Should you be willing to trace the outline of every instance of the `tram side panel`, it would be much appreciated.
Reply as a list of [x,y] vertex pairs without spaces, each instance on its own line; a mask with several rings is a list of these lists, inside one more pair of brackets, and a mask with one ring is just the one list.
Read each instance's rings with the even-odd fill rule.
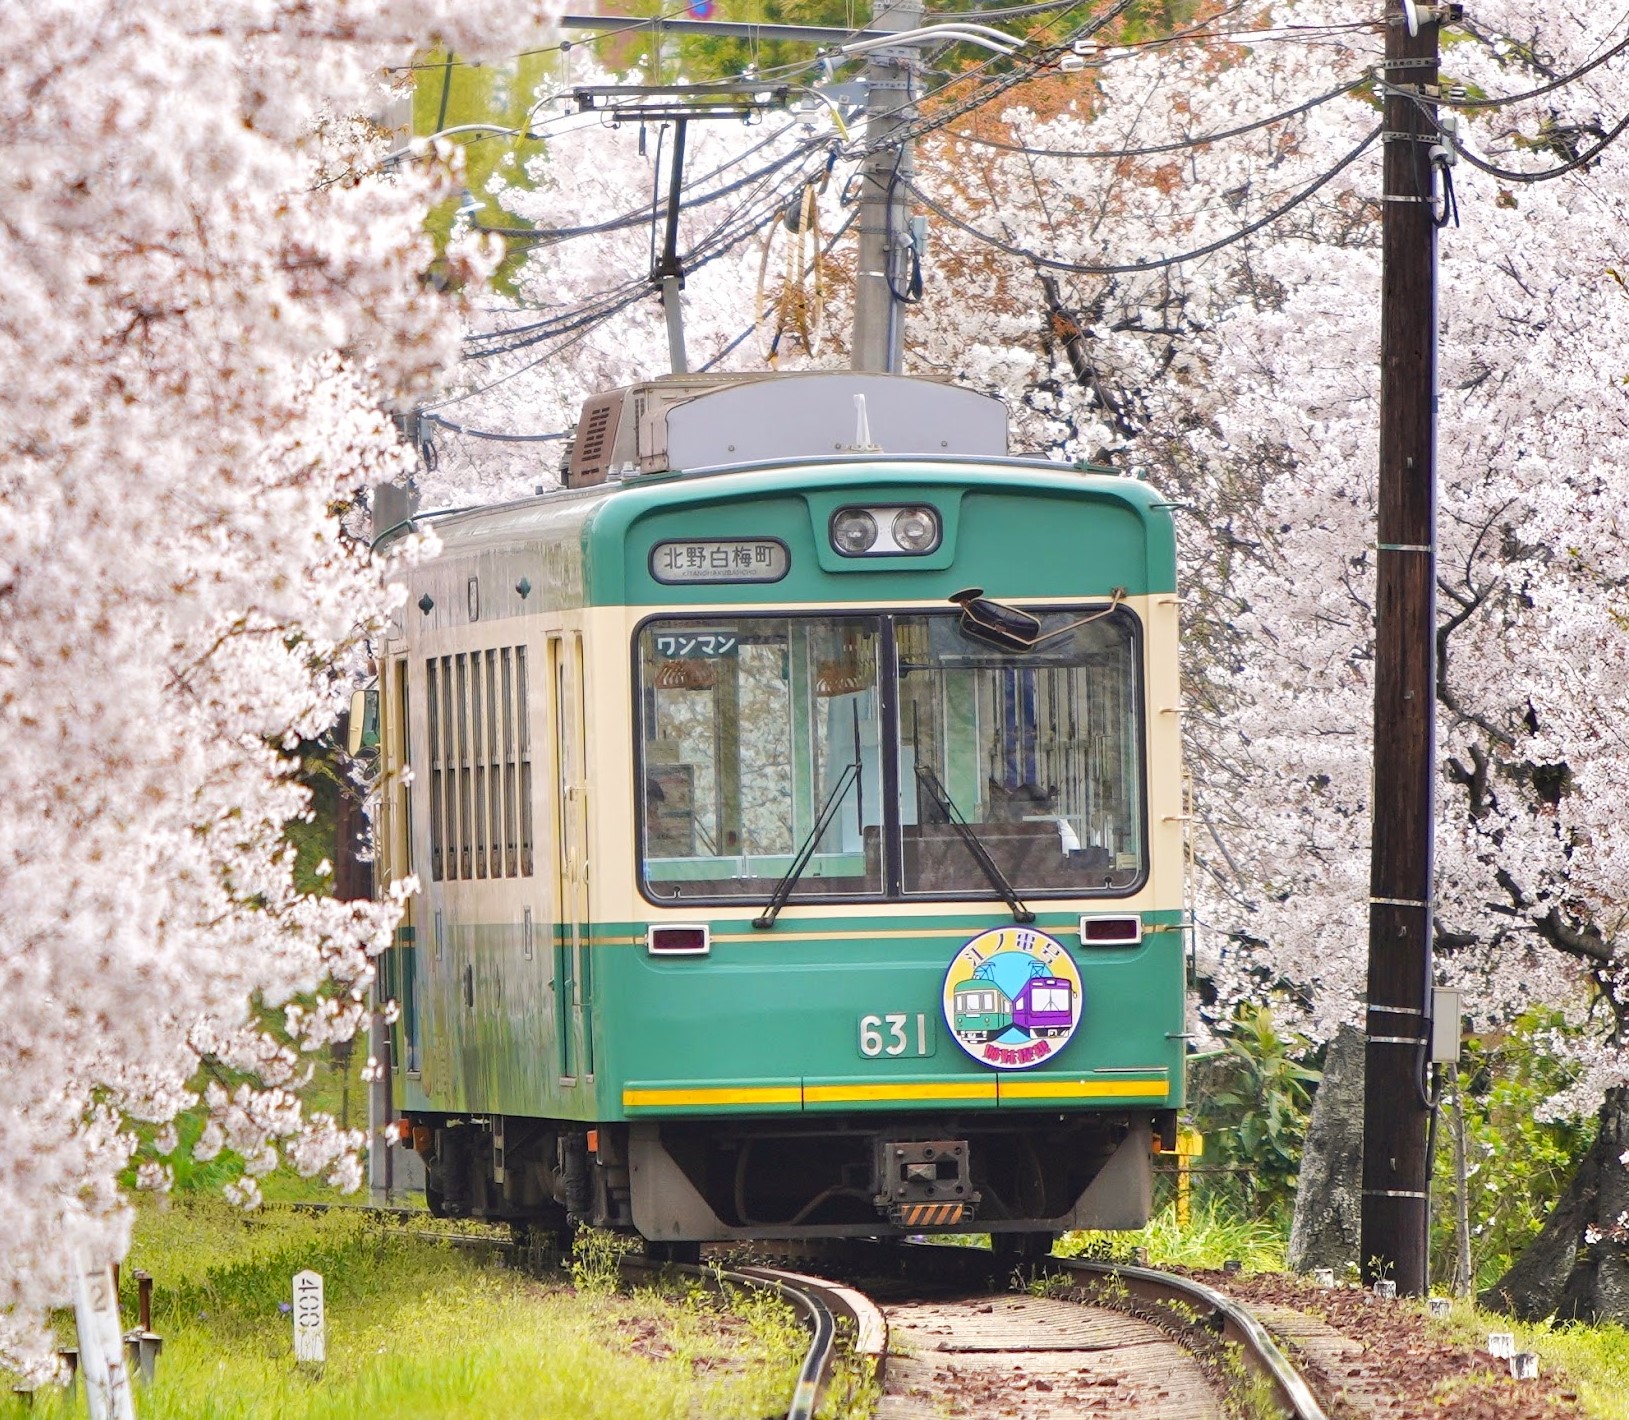
[[449,558],[420,570],[406,616],[417,616],[419,599],[453,607],[440,626],[413,627],[403,639],[409,755],[413,771],[405,839],[420,888],[410,906],[410,934],[396,974],[402,1006],[397,1101],[403,1113],[594,1119],[591,973],[581,932],[591,924],[583,895],[593,873],[586,847],[591,817],[586,767],[585,642],[582,611],[544,605],[503,608],[496,591],[537,576],[538,550],[524,547],[504,558]]

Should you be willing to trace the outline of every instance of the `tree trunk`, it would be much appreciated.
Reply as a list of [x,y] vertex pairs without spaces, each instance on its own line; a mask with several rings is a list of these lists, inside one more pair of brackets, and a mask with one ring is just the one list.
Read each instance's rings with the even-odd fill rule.
[[1610,1089],[1600,1111],[1597,1139],[1537,1237],[1499,1281],[1477,1298],[1482,1306],[1531,1322],[1553,1315],[1559,1320],[1629,1322],[1629,1260],[1625,1254],[1625,1214],[1629,1212],[1629,1174],[1621,1160],[1629,1146],[1629,1088]]
[[1363,1033],[1353,1026],[1343,1026],[1328,1045],[1324,1069],[1314,1100],[1298,1179],[1288,1258],[1290,1269],[1302,1272],[1328,1266],[1339,1276],[1360,1266],[1365,1048]]

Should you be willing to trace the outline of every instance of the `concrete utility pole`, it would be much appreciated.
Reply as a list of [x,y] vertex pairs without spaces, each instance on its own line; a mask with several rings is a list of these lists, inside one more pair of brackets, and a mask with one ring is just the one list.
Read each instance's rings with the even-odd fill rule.
[[[1011,52],[1017,44],[1000,45],[1000,32],[974,24],[982,38],[948,17],[932,30],[922,30],[923,0],[877,0],[877,10],[863,30],[816,26],[764,25],[722,21],[678,20],[651,21],[663,32],[678,35],[736,36],[760,42],[803,42],[851,46],[865,57],[866,158],[861,171],[858,257],[851,368],[867,372],[900,372],[903,352],[903,303],[896,295],[911,279],[908,184],[914,174],[913,145],[907,136],[914,121],[914,63],[924,44],[969,42],[997,52]],[[565,30],[622,31],[643,23],[626,17],[567,15],[559,21]],[[657,272],[670,313],[676,311],[677,258],[670,252]],[[619,91],[631,100],[657,89],[630,86]],[[616,111],[626,120],[639,112],[632,102]],[[683,357],[669,327],[676,371]],[[869,45],[899,35],[899,44]],[[669,214],[676,210],[676,200],[670,195]],[[611,89],[594,89],[596,95],[610,94]],[[697,85],[696,92],[721,87]],[[745,80],[734,87],[751,89]]]
[[1399,1295],[1424,1295],[1428,1282],[1427,1139],[1430,1108],[1427,1093],[1432,973],[1434,776],[1436,440],[1436,233],[1433,148],[1441,142],[1436,117],[1440,23],[1447,10],[1403,0],[1389,19],[1385,66],[1382,314],[1373,803],[1361,1251],[1364,1280],[1394,1279]]
[[652,277],[661,287],[672,374],[688,373],[681,300],[682,274],[677,251],[677,238],[682,189],[684,158],[688,121],[682,117],[675,120],[665,232],[661,253],[653,268]]
[[[858,253],[851,368],[861,371],[899,373],[903,363],[903,307],[896,295],[908,278],[909,237],[908,184],[914,175],[913,144],[902,136],[914,119],[913,93],[915,50],[909,43],[870,50],[864,83],[867,91],[866,159],[861,175]],[[922,23],[922,0],[901,0],[874,15],[870,28],[894,33],[916,30]]]

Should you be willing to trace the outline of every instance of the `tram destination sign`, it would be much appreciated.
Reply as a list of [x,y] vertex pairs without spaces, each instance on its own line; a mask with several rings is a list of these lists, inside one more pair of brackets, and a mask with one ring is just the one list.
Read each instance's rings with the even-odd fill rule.
[[650,559],[651,574],[657,582],[670,585],[765,582],[780,581],[788,572],[790,559],[786,545],[775,538],[746,538],[742,539],[695,539],[662,541],[653,548]]

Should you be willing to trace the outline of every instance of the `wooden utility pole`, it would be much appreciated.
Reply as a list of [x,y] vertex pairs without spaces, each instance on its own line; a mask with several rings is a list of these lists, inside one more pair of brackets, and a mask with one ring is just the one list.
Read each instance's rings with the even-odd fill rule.
[[1435,115],[1441,10],[1405,1],[1388,23],[1385,100],[1380,422],[1373,804],[1361,1255],[1365,1280],[1395,1279],[1398,1295],[1423,1295],[1427,1287],[1428,1236],[1427,1183],[1427,1063],[1432,972],[1435,636],[1436,230],[1432,149],[1440,141]]

